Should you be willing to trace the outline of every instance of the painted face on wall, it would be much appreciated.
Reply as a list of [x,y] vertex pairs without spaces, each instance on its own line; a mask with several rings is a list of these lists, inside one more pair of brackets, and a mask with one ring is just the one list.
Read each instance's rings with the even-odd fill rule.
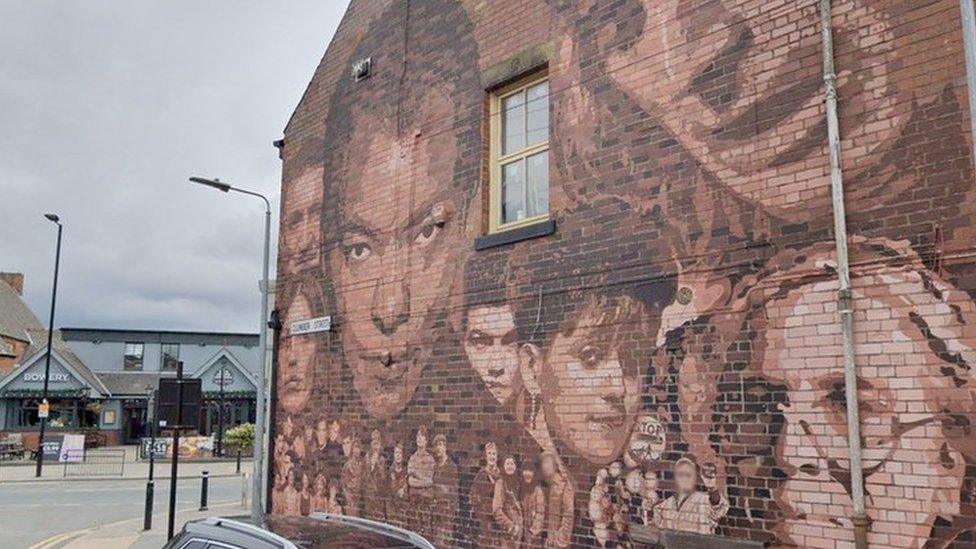
[[604,303],[590,298],[575,320],[555,335],[542,363],[541,385],[543,400],[546,404],[546,415],[559,439],[592,463],[607,464],[620,455],[629,438],[638,409],[641,386],[641,370],[638,358],[640,351],[634,347],[643,325],[641,317],[645,309],[628,298],[622,298],[619,304]]
[[517,471],[517,464],[513,456],[507,456],[504,460],[503,465],[503,469],[506,475],[514,475]]
[[[278,397],[283,409],[291,415],[303,411],[308,402],[313,385],[315,355],[317,346],[313,335],[292,335],[288,333],[281,338],[281,345],[278,378]],[[284,325],[289,326],[296,321],[312,318],[313,314],[310,301],[300,292],[292,301],[285,315]]]
[[[436,338],[447,328],[438,328],[438,320],[444,316],[460,260],[457,251],[470,246],[464,235],[457,194],[452,191],[457,147],[451,132],[434,132],[432,137],[425,136],[419,128],[404,129],[398,136],[395,127],[375,115],[362,115],[350,146],[357,153],[350,156],[362,162],[346,168],[347,183],[342,186],[339,240],[329,253],[339,309],[345,321],[342,342],[343,354],[353,374],[354,386],[369,414],[380,419],[390,419],[406,406],[418,388],[424,368],[430,363]],[[451,118],[450,97],[433,91],[418,117],[423,120],[447,120]]]
[[[887,328],[870,332],[870,343],[860,344],[878,348],[868,356],[868,346],[860,351],[865,360],[870,359],[870,367],[859,367],[858,393],[863,444],[862,457],[867,511],[872,523],[871,532],[899,532],[898,536],[870,542],[893,547],[924,547],[938,516],[949,520],[960,513],[960,495],[967,462],[950,436],[957,425],[972,422],[966,415],[955,416],[947,411],[960,405],[971,408],[971,400],[949,375],[952,365],[942,361],[935,349],[945,349],[959,362],[976,360],[972,345],[952,336],[955,313],[937,303],[919,281],[900,274],[869,281],[855,280],[856,309],[883,312]],[[850,462],[848,457],[845,386],[841,357],[822,353],[824,349],[840,349],[840,336],[821,344],[819,353],[803,344],[807,326],[790,320],[803,317],[809,307],[821,307],[836,294],[836,282],[811,285],[767,306],[769,344],[762,365],[764,377],[785,392],[785,402],[778,404],[783,421],[776,448],[776,461],[787,477],[774,496],[784,516],[777,530],[782,540],[805,546],[814,542],[804,536],[852,540]],[[918,325],[932,326],[931,338],[946,338],[926,349]],[[905,296],[880,295],[892,288],[905,292]],[[908,301],[921,299],[931,302],[908,308]],[[821,504],[816,494],[831,494],[829,502]],[[898,487],[897,496],[892,498],[892,477]],[[867,293],[857,288],[866,284]]]
[[479,375],[489,391],[500,404],[507,403],[517,388],[519,363],[517,334],[513,314],[509,305],[481,306],[470,309],[467,314],[467,330],[464,336],[463,345],[469,362]]
[[685,496],[695,492],[698,480],[698,473],[695,464],[687,460],[681,460],[676,464],[674,472],[676,493]]
[[[308,271],[319,267],[321,250],[319,243],[321,236],[322,205],[320,188],[322,184],[323,166],[319,166],[306,170],[297,178],[290,183],[288,199],[282,201],[281,224],[281,249],[278,256],[283,259],[283,273],[293,274]],[[310,203],[300,198],[304,195],[320,198]]]
[[[782,208],[795,216],[810,216],[809,198],[828,197],[829,185],[826,169],[827,150],[819,16],[817,2],[798,3],[795,31],[788,41],[770,34],[771,29],[781,29],[782,11],[756,9],[755,3],[724,0],[642,0],[646,18],[641,35],[628,47],[613,49],[606,72],[644,109],[659,118],[670,131],[704,166],[732,190],[775,211]],[[902,96],[889,71],[898,66],[892,21],[869,2],[846,0],[835,2],[836,13],[844,13],[844,22],[834,30],[838,50],[857,49],[857,56],[846,55],[838,65],[844,150],[856,149],[862,161],[845,167],[851,177],[866,167],[863,158],[880,147],[890,147],[908,120],[912,98]],[[796,181],[792,189],[781,184],[790,178]]]

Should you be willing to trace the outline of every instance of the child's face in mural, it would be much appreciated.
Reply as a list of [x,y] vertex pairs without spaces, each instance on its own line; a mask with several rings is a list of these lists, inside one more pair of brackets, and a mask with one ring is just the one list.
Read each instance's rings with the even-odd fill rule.
[[393,454],[393,460],[395,464],[401,464],[403,460],[403,451],[402,447],[398,445],[398,446],[394,447]]
[[437,440],[434,447],[435,453],[438,457],[443,459],[447,457],[447,446],[446,441],[442,440]]
[[[362,164],[346,167],[347,180],[341,194],[342,210],[337,245],[331,247],[330,257],[339,307],[345,321],[342,342],[344,356],[353,373],[355,387],[368,413],[383,420],[399,413],[413,397],[439,332],[435,320],[445,312],[458,264],[457,251],[471,244],[465,241],[457,195],[451,192],[457,147],[450,132],[435,132],[430,138],[413,128],[402,131],[399,138],[391,124],[366,120],[371,115],[362,115],[351,144]],[[434,91],[419,119],[446,120],[451,117],[450,98]]]
[[504,470],[507,475],[514,475],[517,471],[517,465],[513,457],[507,457],[504,461],[503,466]]
[[485,448],[485,453],[486,467],[491,468],[497,466],[498,456],[497,451],[497,447],[493,444],[488,444]]
[[543,361],[541,382],[547,417],[551,419],[556,436],[586,459],[594,463],[608,463],[618,456],[628,439],[638,410],[641,384],[641,373],[636,361],[630,358],[639,351],[624,347],[638,340],[639,322],[620,319],[608,323],[607,316],[611,311],[593,302],[583,308],[573,328],[556,333]]
[[[313,335],[295,335],[287,334],[282,338],[280,355],[284,360],[279,361],[279,400],[284,410],[291,414],[298,413],[304,409],[310,396],[313,382],[313,367],[315,360],[316,344]],[[290,326],[292,322],[312,318],[312,310],[308,299],[300,293],[294,299],[285,316],[285,326]]]
[[[643,31],[631,47],[611,53],[607,69],[621,88],[650,113],[656,115],[700,162],[734,191],[774,208],[796,204],[808,211],[809,200],[796,200],[794,195],[815,188],[818,196],[827,196],[830,180],[820,172],[823,160],[816,162],[817,174],[810,176],[811,158],[827,158],[819,14],[816,2],[805,2],[797,9],[803,18],[795,23],[799,39],[781,40],[770,35],[770,29],[783,27],[773,19],[781,17],[781,10],[759,10],[753,2],[678,0],[643,0],[646,16]],[[846,22],[862,17],[860,29],[842,25],[835,29],[835,40],[839,48],[857,47],[858,57],[848,56],[838,65],[845,151],[855,147],[875,148],[891,140],[907,121],[910,101],[902,101],[888,71],[897,65],[891,21],[868,2],[835,1],[835,9],[844,12]],[[769,187],[789,176],[810,179],[797,184],[796,190],[769,191]],[[863,138],[869,126],[885,125],[869,139]],[[654,71],[635,70],[635,66],[652,66]]]
[[427,449],[427,437],[423,431],[418,431],[416,437],[416,444],[419,451]]
[[[891,322],[891,329],[872,333],[871,344],[888,352],[871,356],[871,366],[859,368],[859,405],[863,445],[862,456],[867,510],[876,531],[899,531],[905,541],[897,546],[923,547],[937,516],[951,517],[960,513],[960,492],[965,471],[965,458],[947,442],[943,421],[951,421],[940,403],[956,398],[951,378],[939,373],[939,359],[914,342],[904,354],[894,350],[917,338],[911,321],[907,317],[899,323]],[[781,538],[803,546],[811,531],[835,531],[821,536],[846,540],[850,535],[851,489],[847,443],[845,383],[840,359],[832,366],[810,366],[815,359],[803,359],[807,350],[784,342],[802,342],[804,326],[789,322],[789,318],[802,318],[801,309],[820,305],[832,284],[779,301],[767,309],[770,325],[766,336],[771,343],[762,365],[764,378],[785,393],[785,402],[778,404],[783,422],[775,451],[779,467],[787,477],[774,495],[784,517],[778,528]],[[907,504],[913,510],[910,529],[898,517]],[[893,498],[890,491],[893,474],[898,485],[906,488]],[[831,493],[830,504],[819,504],[815,494]],[[860,307],[881,309],[867,304],[870,300],[857,300]],[[952,344],[956,352],[965,349],[961,345]]]
[[467,329],[463,343],[467,358],[490,392],[498,402],[503,404],[508,401],[514,392],[519,364],[517,334],[513,315],[509,305],[475,307],[467,312]]

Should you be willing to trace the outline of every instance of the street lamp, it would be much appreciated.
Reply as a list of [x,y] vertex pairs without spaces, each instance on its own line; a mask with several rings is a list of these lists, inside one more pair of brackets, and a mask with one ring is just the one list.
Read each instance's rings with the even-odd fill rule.
[[270,235],[271,213],[270,202],[265,196],[259,193],[235,187],[218,179],[210,179],[198,177],[190,177],[191,182],[214,188],[226,193],[232,191],[260,198],[265,203],[265,234],[261,291],[262,296],[259,329],[259,341],[260,363],[256,393],[256,418],[252,481],[252,494],[251,517],[254,524],[260,524],[263,517],[263,494],[262,485],[264,473],[263,460],[264,439],[266,430],[265,421],[265,394],[266,378],[268,314]]
[[48,399],[50,364],[52,349],[56,300],[63,227],[58,216],[54,214],[48,213],[43,216],[58,226],[55,264],[47,341],[47,349],[41,406],[39,406],[39,416],[42,405],[45,410],[45,417],[39,417],[40,423],[35,475],[38,479],[42,476],[43,456],[43,447],[45,428],[49,411]]

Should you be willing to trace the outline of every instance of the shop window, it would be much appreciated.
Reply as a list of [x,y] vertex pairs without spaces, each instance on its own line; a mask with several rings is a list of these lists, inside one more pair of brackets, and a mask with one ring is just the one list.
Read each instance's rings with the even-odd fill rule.
[[490,148],[490,212],[489,233],[495,233],[547,221],[549,216],[549,83],[546,75],[537,74],[493,93],[491,97],[490,120],[491,143]]
[[125,343],[124,366],[124,370],[143,370],[144,343]]

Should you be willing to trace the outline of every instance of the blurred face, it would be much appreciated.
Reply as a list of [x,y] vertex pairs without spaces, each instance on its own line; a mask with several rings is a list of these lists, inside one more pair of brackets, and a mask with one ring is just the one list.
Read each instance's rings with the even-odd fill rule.
[[329,430],[329,440],[334,441],[338,441],[340,434],[340,425],[337,421],[330,423]]
[[649,471],[644,474],[644,493],[648,495],[653,493],[657,490],[658,484],[658,480],[656,474],[653,472]]
[[351,437],[347,437],[342,441],[342,447],[345,458],[349,458],[352,454],[353,448],[353,442]]
[[[890,328],[872,334],[871,344],[887,351],[872,356],[871,368],[859,368],[858,393],[863,445],[862,456],[867,510],[875,531],[899,531],[901,535],[891,546],[923,547],[937,516],[950,517],[960,512],[960,495],[965,467],[965,458],[947,443],[945,424],[953,425],[953,418],[946,414],[946,404],[961,397],[951,379],[940,372],[940,358],[918,341],[919,333],[908,313],[901,315],[896,302],[868,299],[855,293],[859,308],[883,310],[899,321],[889,323]],[[766,307],[770,322],[769,339],[791,342],[768,350],[762,365],[765,379],[785,390],[785,402],[778,404],[783,420],[775,456],[787,479],[774,494],[785,517],[778,531],[783,540],[806,546],[810,532],[828,532],[821,536],[846,540],[850,535],[851,493],[850,462],[848,458],[845,386],[842,365],[816,366],[799,356],[807,356],[801,347],[803,325],[787,322],[823,297],[835,285],[821,284]],[[950,316],[926,319],[944,336],[950,335],[946,321]],[[958,340],[945,344],[960,356],[976,356]],[[895,499],[889,490],[893,474],[906,487]],[[814,492],[831,494],[830,504],[816,504]],[[902,510],[911,508],[913,519],[906,524]]]
[[543,477],[547,479],[551,479],[555,474],[557,470],[555,459],[549,455],[545,455],[542,459],[540,464]]
[[608,463],[618,456],[628,439],[638,410],[641,381],[641,370],[637,361],[630,359],[640,352],[633,348],[625,348],[625,343],[633,347],[640,329],[639,322],[609,322],[608,315],[614,311],[592,303],[584,308],[574,326],[555,335],[549,351],[544,358],[540,383],[546,408],[546,414],[559,438],[586,459],[594,463]]
[[317,423],[315,435],[317,444],[321,447],[328,443],[328,429],[327,422],[323,420]]
[[680,495],[687,495],[695,492],[698,479],[697,468],[692,464],[685,462],[681,462],[676,468],[674,473],[676,490]]
[[398,464],[402,463],[403,459],[403,449],[399,446],[395,446],[393,453],[393,458],[394,462]]
[[[290,197],[282,203],[281,238],[281,250],[279,255],[284,262],[285,272],[292,274],[318,268],[320,263],[320,250],[322,203],[318,202],[309,203],[300,200],[298,196]],[[301,189],[303,193],[309,188],[320,189],[322,185],[323,168],[319,166],[305,171],[290,184],[291,189]],[[311,191],[310,196],[321,196],[321,192]]]
[[525,483],[532,483],[534,479],[534,471],[530,468],[523,468],[522,471],[522,478]]
[[[284,410],[291,414],[302,411],[308,402],[313,384],[313,371],[316,349],[314,335],[295,335],[287,334],[282,340],[279,355],[279,400]],[[290,326],[292,322],[312,318],[312,308],[307,298],[300,293],[293,301],[285,316],[285,326]]]
[[427,437],[422,431],[418,431],[416,438],[416,442],[418,449],[423,450],[421,449],[426,449],[427,445]]
[[443,458],[447,457],[447,447],[446,442],[442,440],[438,440],[435,445],[435,452],[439,458]]
[[621,474],[622,470],[622,463],[615,461],[610,465],[609,470],[610,475],[614,478],[618,478]]
[[[792,195],[814,189],[818,196],[827,196],[830,182],[822,168],[827,157],[826,124],[824,115],[819,14],[816,2],[799,3],[789,22],[795,30],[788,41],[771,33],[783,27],[781,10],[759,9],[759,3],[724,0],[643,0],[646,18],[642,34],[631,47],[611,53],[606,72],[645,110],[659,117],[677,139],[729,188],[772,209],[787,208],[796,216],[808,211],[809,200],[796,200]],[[892,30],[896,25],[871,2],[843,0],[834,3],[836,11],[845,13],[845,22],[835,28],[835,41],[841,49],[856,48],[857,55],[846,56],[839,66],[838,83],[844,127],[842,149],[867,148],[867,153],[891,143],[908,120],[911,97],[904,98],[888,72],[899,65]],[[800,181],[796,190],[770,188],[789,176]],[[635,63],[651,67],[651,72],[629,68]],[[816,175],[810,175],[811,164],[817,166]],[[844,166],[854,172],[864,166]]]
[[517,469],[517,465],[514,459],[508,456],[504,461],[503,467],[506,474],[509,475],[514,475]]
[[513,394],[519,363],[517,339],[514,317],[508,305],[495,307],[475,307],[468,312],[467,331],[464,337],[464,349],[470,364],[479,375],[489,391],[499,403],[505,404]]
[[[457,148],[451,135],[440,133],[429,138],[416,131],[403,131],[398,139],[392,127],[375,122],[359,125],[351,145],[363,163],[347,167],[347,182],[343,186],[338,245],[330,247],[330,257],[340,312],[346,320],[342,341],[344,356],[353,373],[355,387],[367,411],[375,418],[388,419],[402,410],[413,397],[440,331],[438,319],[445,313],[457,269],[457,251],[471,245],[465,240],[457,194],[451,192]],[[422,116],[442,120],[451,117],[450,98],[434,92]]]

